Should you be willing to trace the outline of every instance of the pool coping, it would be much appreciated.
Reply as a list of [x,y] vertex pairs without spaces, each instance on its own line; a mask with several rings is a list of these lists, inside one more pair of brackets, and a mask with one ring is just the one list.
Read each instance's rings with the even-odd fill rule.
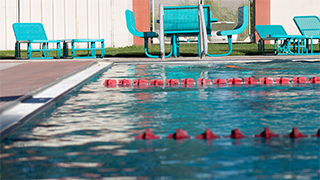
[[62,98],[74,91],[84,83],[97,74],[112,66],[113,62],[101,61],[94,61],[88,65],[81,68],[75,71],[61,77],[52,82],[33,91],[28,93],[12,102],[4,105],[0,110],[0,138],[1,140],[8,136],[12,132],[24,124],[30,119],[49,107],[56,103]]
[[[189,63],[193,64],[202,63],[242,63],[249,62],[294,61],[320,61],[320,56],[228,56],[224,57],[207,57],[203,58],[195,57],[168,58],[164,60],[158,59],[128,57],[130,58],[106,58],[97,60],[75,71],[61,77],[54,81],[31,92],[30,92],[14,101],[7,104],[0,108],[0,139],[3,139],[16,129],[24,124],[30,119],[57,102],[62,98],[74,91],[77,87],[81,87],[88,79],[110,67],[114,64],[120,63],[139,64],[170,64]],[[20,62],[22,61],[9,60],[7,62]],[[5,62],[7,60],[1,60],[1,62]]]

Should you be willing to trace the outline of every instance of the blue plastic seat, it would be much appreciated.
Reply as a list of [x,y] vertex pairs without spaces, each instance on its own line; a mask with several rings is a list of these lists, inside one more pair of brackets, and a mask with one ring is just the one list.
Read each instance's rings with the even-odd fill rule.
[[227,36],[228,40],[229,51],[227,53],[223,54],[211,54],[207,53],[207,55],[211,57],[216,56],[225,56],[229,55],[232,51],[232,35],[240,34],[241,33],[247,28],[249,19],[249,10],[247,6],[243,6],[238,8],[238,23],[236,27],[234,29],[230,30],[218,31],[217,34],[219,36]]
[[310,49],[311,47],[311,54],[313,54],[313,39],[318,39],[319,49],[319,53],[316,54],[319,54],[320,52],[320,21],[319,17],[315,16],[295,16],[293,19],[299,30],[302,35],[307,36],[307,46],[309,49],[309,39],[311,43]]
[[[23,42],[27,44],[27,58],[30,59],[47,59],[52,58],[54,57],[49,57],[49,52],[52,51],[56,51],[57,55],[56,54],[56,58],[60,58],[61,54],[61,51],[60,40],[48,40],[48,39],[43,26],[41,23],[14,23],[13,26],[14,33],[16,38],[15,49],[15,57],[18,59],[22,58],[21,57],[21,51],[20,46]],[[32,57],[31,54],[33,52],[42,52],[43,57],[37,58]],[[31,45],[35,43],[36,43],[40,45],[40,49],[33,49]],[[53,48],[49,49],[49,44],[52,44],[50,43],[56,44],[56,48]]]

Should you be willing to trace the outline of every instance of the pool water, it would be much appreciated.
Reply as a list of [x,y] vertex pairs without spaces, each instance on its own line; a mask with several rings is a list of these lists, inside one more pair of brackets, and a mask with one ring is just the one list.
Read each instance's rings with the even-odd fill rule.
[[[315,134],[320,126],[320,85],[315,84],[293,85],[216,86],[187,88],[183,87],[151,87],[145,88],[127,87],[107,88],[102,85],[105,79],[140,79],[163,79],[204,78],[215,79],[219,78],[274,77],[288,77],[303,76],[309,78],[320,75],[320,62],[313,62],[278,61],[266,63],[243,63],[233,64],[247,69],[224,68],[224,64],[203,63],[199,64],[117,64],[85,85],[81,89],[61,103],[50,113],[46,112],[44,117],[36,117],[10,137],[1,141],[1,179],[52,179],[59,178],[90,179],[121,177],[127,179],[221,179],[320,179],[320,139],[309,135]],[[213,140],[200,140],[193,137],[204,132],[209,127],[216,135],[227,136],[236,128],[249,137],[241,139],[221,138]],[[192,138],[183,140],[165,139],[167,135],[175,132],[177,128],[185,129]],[[145,130],[150,129],[162,139],[157,140],[137,140],[133,138]],[[280,138],[265,139],[252,137],[256,134],[260,134],[267,125],[274,134],[280,134]],[[309,138],[292,139],[281,136],[290,133],[293,127],[297,127],[302,134],[308,134]]]

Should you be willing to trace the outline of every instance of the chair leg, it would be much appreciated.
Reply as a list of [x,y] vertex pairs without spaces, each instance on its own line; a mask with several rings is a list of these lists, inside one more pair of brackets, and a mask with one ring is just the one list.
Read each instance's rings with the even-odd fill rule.
[[48,51],[49,47],[48,48],[49,44],[47,43],[43,43],[43,47],[44,53],[43,52],[44,56],[44,57],[48,58],[49,56],[49,49]]
[[15,44],[15,57],[17,58],[21,58],[18,56],[20,52],[19,53],[19,48],[17,47],[21,44],[17,42]]
[[68,46],[67,42],[64,41],[63,44],[63,56],[64,58],[68,57]]
[[31,57],[31,43],[28,43],[27,46],[28,46],[27,49],[27,56],[29,60]]
[[74,58],[75,56],[75,46],[73,40],[71,43],[71,50],[72,48],[71,57]]
[[228,35],[227,37],[228,39],[228,43],[229,51],[227,53],[223,54],[211,54],[207,53],[207,54],[209,57],[224,56],[228,56],[232,51],[232,35]]
[[174,47],[173,52],[173,56],[176,57],[177,57],[177,49],[178,51],[177,42],[177,38],[179,38],[175,35],[172,36],[173,40],[173,45]]
[[[148,52],[148,38],[144,38],[144,50],[146,55],[150,58],[161,58],[160,55],[153,55]],[[171,50],[169,54],[164,57],[167,58],[171,56],[174,49],[172,43],[173,45],[173,37],[171,37]]]
[[102,59],[105,55],[105,47],[104,40],[102,40],[101,45],[102,50],[101,51],[101,57]]
[[[310,46],[311,50],[310,48],[311,54],[313,54],[313,40],[312,36],[310,40],[311,42],[311,48]],[[308,47],[309,49],[309,44]],[[307,41],[308,41],[308,40],[307,39]]]
[[95,42],[91,42],[91,49],[92,47],[91,53],[92,57],[96,58],[96,52],[95,47],[96,49]]
[[57,53],[57,58],[61,58],[61,47],[60,43],[57,43],[57,50],[58,48]]
[[177,49],[177,57],[180,57],[180,47],[179,38],[177,35],[176,39]]

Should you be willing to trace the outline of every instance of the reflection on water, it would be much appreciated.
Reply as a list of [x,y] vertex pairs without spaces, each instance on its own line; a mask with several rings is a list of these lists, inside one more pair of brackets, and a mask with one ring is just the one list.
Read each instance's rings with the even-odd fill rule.
[[[132,179],[156,178],[201,179],[207,178],[250,179],[301,179],[310,179],[319,177],[319,138],[306,138],[293,140],[288,138],[276,138],[267,140],[260,138],[253,138],[252,134],[259,134],[266,125],[276,134],[289,134],[293,126],[298,128],[304,134],[315,134],[320,125],[319,85],[308,84],[304,85],[234,86],[216,86],[187,88],[177,87],[121,87],[107,88],[102,85],[105,79],[112,78],[119,79],[123,78],[134,79],[142,78],[149,79],[216,78],[274,77],[319,76],[320,72],[319,63],[284,62],[280,63],[258,63],[236,64],[247,69],[234,69],[226,68],[222,65],[203,64],[195,65],[130,65],[122,64],[116,65],[91,82],[57,108],[47,118],[37,119],[22,128],[9,138],[1,141],[1,177],[9,179],[52,179],[57,178],[92,179],[122,176]],[[223,136],[229,135],[232,129],[238,128],[249,137],[239,140],[224,138],[207,141],[203,140],[190,139],[179,141],[163,138],[174,131],[178,128],[183,128],[193,137],[202,133],[209,127],[215,134]],[[137,140],[133,138],[147,128],[163,139],[152,141]]]

